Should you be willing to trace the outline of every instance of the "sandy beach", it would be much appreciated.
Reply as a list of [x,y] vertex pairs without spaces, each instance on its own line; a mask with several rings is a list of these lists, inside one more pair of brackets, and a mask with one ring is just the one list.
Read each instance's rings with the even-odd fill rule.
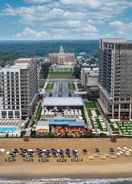
[[[46,163],[42,163],[38,162],[37,158],[32,162],[24,162],[19,156],[15,162],[4,162],[5,154],[3,153],[0,154],[0,177],[12,177],[16,178],[23,177],[62,177],[85,178],[99,178],[128,177],[132,177],[132,156],[110,157],[103,158],[102,155],[108,154],[110,148],[117,149],[117,147],[132,147],[132,139],[118,139],[117,143],[113,143],[108,139],[32,139],[28,142],[24,142],[23,139],[0,139],[0,148],[3,148],[7,150],[10,150],[14,148],[24,148],[37,149],[35,148],[48,149],[53,148],[60,149],[64,149],[69,148],[74,149],[78,149],[81,157],[83,158],[83,162],[72,162],[68,161],[65,163],[61,163],[55,162],[57,161],[53,159]],[[101,156],[90,159],[90,155],[94,155],[97,147],[101,150]],[[88,152],[85,156],[82,152],[82,149],[87,149]]]

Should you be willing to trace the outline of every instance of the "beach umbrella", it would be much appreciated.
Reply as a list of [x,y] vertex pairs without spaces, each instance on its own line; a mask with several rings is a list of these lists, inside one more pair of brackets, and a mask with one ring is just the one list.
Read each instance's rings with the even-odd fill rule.
[[125,154],[126,156],[130,156],[131,155],[129,151],[128,150]]
[[2,148],[1,147],[0,152],[4,153],[2,152],[5,152],[5,150],[6,149]]
[[107,156],[103,155],[102,154],[101,159],[106,159],[106,157]]
[[116,155],[119,156],[122,154],[119,152],[117,152]]
[[95,159],[94,158],[94,156],[89,156],[88,158],[91,160]]
[[118,153],[123,154],[123,151],[121,151]]
[[28,149],[29,152],[32,152],[34,150],[32,149]]
[[9,155],[9,153],[11,152],[7,151],[6,154]]
[[112,155],[111,157],[112,159],[116,159],[118,157],[116,155]]

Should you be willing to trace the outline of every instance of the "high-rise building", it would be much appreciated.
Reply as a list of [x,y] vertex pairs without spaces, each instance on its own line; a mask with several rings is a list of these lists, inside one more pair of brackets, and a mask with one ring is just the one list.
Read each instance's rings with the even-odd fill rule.
[[11,66],[7,66],[3,68],[0,68],[0,118],[11,118],[15,119],[17,118],[21,119],[25,118],[30,115],[34,101],[38,93],[38,83],[37,66],[36,61],[33,59],[24,58],[24,59],[17,59],[15,65]]
[[132,119],[132,43],[127,42],[126,40],[120,39],[102,39],[100,42],[100,71],[99,75],[100,97],[99,102],[105,114],[114,119],[123,119],[121,120],[128,119]]
[[99,68],[95,67],[97,68],[93,68],[89,67],[87,68],[82,68],[81,71],[81,82],[82,86],[86,88],[86,87],[90,87],[88,88],[93,87],[97,87],[98,86],[98,82]]
[[74,65],[76,61],[75,58],[75,54],[73,53],[65,53],[63,48],[61,45],[59,53],[50,53],[49,56],[49,61],[51,64],[64,65]]

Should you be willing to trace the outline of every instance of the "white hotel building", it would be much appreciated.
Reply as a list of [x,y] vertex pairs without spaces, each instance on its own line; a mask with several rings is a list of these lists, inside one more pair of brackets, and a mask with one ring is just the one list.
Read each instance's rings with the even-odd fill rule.
[[28,58],[26,58],[22,59],[17,59],[15,65],[11,66],[7,66],[3,68],[0,68],[0,119],[6,118],[9,119],[24,119],[28,116],[30,115],[33,101],[38,92],[38,81],[37,68],[37,64],[35,60]]

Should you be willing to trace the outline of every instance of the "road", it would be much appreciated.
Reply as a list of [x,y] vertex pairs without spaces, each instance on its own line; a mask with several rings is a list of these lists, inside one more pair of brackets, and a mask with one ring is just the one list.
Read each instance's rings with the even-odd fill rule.
[[46,93],[46,96],[51,96],[52,94],[52,97],[68,97],[70,92],[72,97],[73,95],[74,97],[74,93],[70,90],[69,89],[69,82],[72,82],[68,80],[55,80],[51,82],[53,83],[53,88],[52,92],[48,93]]
[[55,81],[54,83],[53,81],[54,86],[52,92],[52,96],[54,97],[58,97],[59,93],[60,86],[60,82],[59,81]]
[[69,81],[63,81],[62,84],[62,96],[64,97],[68,97],[69,95],[69,85],[68,87]]

